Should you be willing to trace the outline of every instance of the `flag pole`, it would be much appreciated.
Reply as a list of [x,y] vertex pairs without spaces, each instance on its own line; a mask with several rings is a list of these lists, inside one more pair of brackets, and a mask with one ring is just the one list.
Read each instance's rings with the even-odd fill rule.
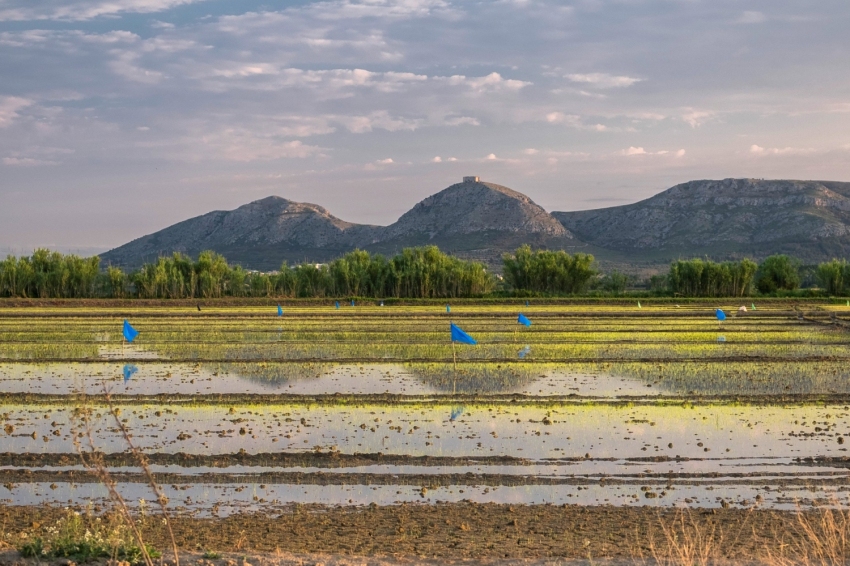
[[453,341],[452,339],[453,359],[454,363],[454,367],[455,373],[457,370],[456,349],[456,348],[454,339]]

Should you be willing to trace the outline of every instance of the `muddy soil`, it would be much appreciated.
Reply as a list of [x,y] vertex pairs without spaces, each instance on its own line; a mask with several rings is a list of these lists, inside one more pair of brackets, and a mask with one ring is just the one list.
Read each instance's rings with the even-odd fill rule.
[[[455,560],[467,558],[513,559],[578,558],[631,558],[651,555],[650,540],[664,547],[662,527],[675,525],[678,517],[676,509],[534,505],[530,506],[464,503],[451,504],[348,508],[313,506],[297,506],[274,516],[256,513],[206,519],[180,517],[172,521],[175,537],[180,548],[187,551],[214,550],[220,552],[273,552],[351,556],[399,556]],[[767,549],[798,541],[801,537],[794,514],[773,511],[730,509],[705,510],[693,509],[685,515],[686,523],[702,533],[714,533],[719,556],[738,560],[763,556]],[[57,507],[9,507],[0,508],[0,520],[9,541],[24,532],[30,537],[40,535],[67,512]],[[165,550],[169,545],[166,529],[158,518],[150,517],[143,526],[146,539],[156,547]]]

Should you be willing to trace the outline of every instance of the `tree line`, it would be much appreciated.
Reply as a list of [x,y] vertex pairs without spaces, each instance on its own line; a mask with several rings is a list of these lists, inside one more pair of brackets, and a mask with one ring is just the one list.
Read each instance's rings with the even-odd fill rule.
[[[533,250],[527,245],[503,256],[503,278],[489,272],[481,262],[462,260],[442,252],[435,246],[407,248],[392,258],[356,250],[326,264],[282,265],[278,271],[267,273],[245,270],[241,266],[228,264],[224,257],[212,251],[201,252],[196,261],[178,252],[129,273],[111,265],[101,269],[99,257],[84,258],[38,249],[31,256],[9,257],[0,262],[0,296],[30,298],[112,298],[179,299],[233,297],[329,298],[333,297],[424,298],[446,299],[501,294],[557,296],[599,292],[622,295],[633,278],[615,271],[604,275],[595,269],[593,255],[546,250]],[[735,297],[792,292],[801,286],[800,262],[786,255],[774,255],[758,264],[751,260],[716,262],[702,259],[674,260],[668,273],[651,277],[650,288],[657,294],[692,297]],[[850,264],[844,259],[821,263],[813,271],[818,285],[829,295],[850,295]]]
[[212,251],[202,252],[196,261],[180,253],[160,258],[130,273],[113,266],[101,270],[98,257],[85,258],[37,249],[30,257],[8,257],[0,263],[0,296],[31,298],[120,298],[171,299],[237,297],[361,297],[388,298],[447,298],[484,296],[494,290],[497,280],[481,263],[462,260],[444,253],[434,246],[406,249],[392,258],[357,250],[326,264],[283,265],[277,272],[263,273],[229,265],[224,257]]

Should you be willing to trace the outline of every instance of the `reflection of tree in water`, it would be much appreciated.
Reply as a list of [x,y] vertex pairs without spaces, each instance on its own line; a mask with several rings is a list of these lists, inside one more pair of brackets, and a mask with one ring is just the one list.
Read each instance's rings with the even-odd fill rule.
[[457,371],[452,364],[405,364],[405,368],[419,381],[442,392],[453,393],[495,393],[512,390],[533,382],[538,379],[541,374],[541,368],[528,364],[465,364],[458,366]]
[[602,370],[613,375],[636,379],[668,392],[685,394],[722,395],[744,394],[761,395],[850,393],[850,366],[836,362],[804,362],[784,361],[780,362],[740,362],[718,363],[698,362],[678,363],[625,363],[603,364]]
[[332,364],[306,363],[271,363],[265,362],[255,363],[248,362],[244,363],[229,363],[217,364],[209,368],[213,371],[230,373],[252,382],[272,388],[276,388],[282,385],[300,380],[315,379],[337,367]]

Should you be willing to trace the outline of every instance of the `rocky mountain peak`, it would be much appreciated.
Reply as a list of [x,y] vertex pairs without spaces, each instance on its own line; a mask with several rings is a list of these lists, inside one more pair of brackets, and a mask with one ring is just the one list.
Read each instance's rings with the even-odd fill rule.
[[568,231],[551,215],[525,195],[503,186],[478,180],[474,177],[449,187],[421,201],[385,230],[384,238],[408,237],[414,234],[426,234],[430,237],[481,232],[503,232],[537,234],[556,237],[569,237]]

